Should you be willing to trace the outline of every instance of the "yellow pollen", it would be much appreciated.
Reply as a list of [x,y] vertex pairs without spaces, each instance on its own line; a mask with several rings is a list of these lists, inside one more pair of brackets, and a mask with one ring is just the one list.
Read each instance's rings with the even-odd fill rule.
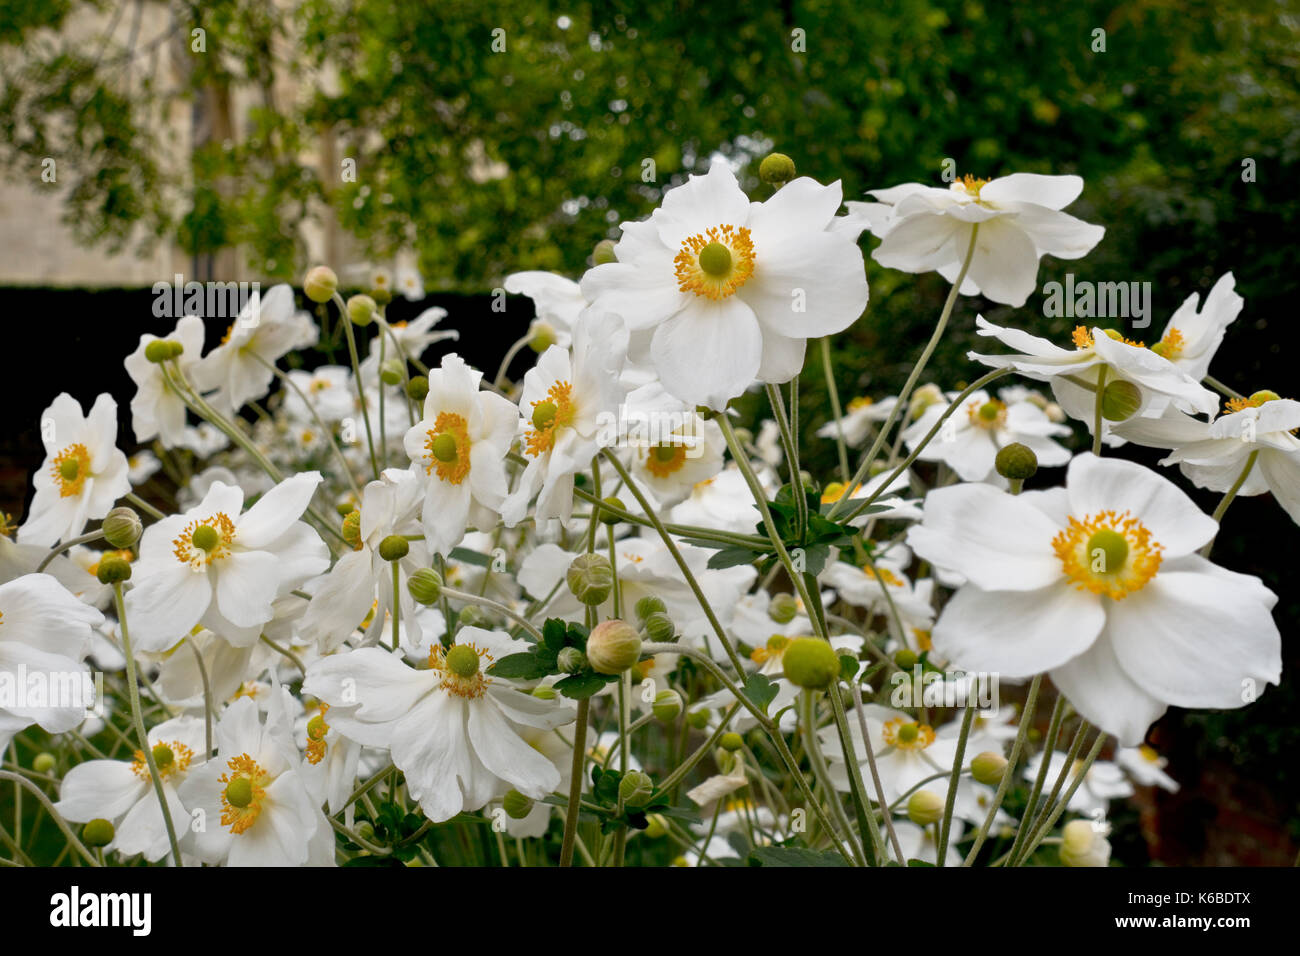
[[1161,340],[1153,350],[1169,361],[1173,361],[1180,357],[1186,345],[1184,337],[1178,329],[1172,327],[1166,330]]
[[756,648],[751,654],[751,660],[757,663],[762,664],[770,660],[781,658],[791,642],[791,638],[786,636],[777,634],[770,637],[764,647]]
[[[1088,349],[1094,346],[1094,339],[1089,329],[1085,326],[1080,325],[1075,327],[1072,333],[1072,340],[1077,349]],[[1145,344],[1116,334],[1109,337],[1128,345],[1139,348],[1146,348]]]
[[932,650],[932,646],[931,631],[917,628],[913,628],[912,632],[916,639],[918,649],[924,652]]
[[660,444],[647,449],[645,464],[646,469],[652,474],[660,478],[665,478],[680,470],[686,462],[686,446],[682,444]]
[[[192,749],[175,740],[167,742],[161,742],[154,747],[155,755],[155,763],[160,778],[165,781],[177,774],[186,772],[194,756]],[[137,749],[134,753],[131,768],[134,774],[141,779],[149,780],[150,776],[144,752]],[[173,758],[169,761],[158,759],[160,747],[170,750]]]
[[84,444],[77,443],[63,449],[56,455],[51,464],[51,472],[59,487],[61,497],[70,497],[80,493],[86,479],[91,476],[91,464],[89,454]]
[[848,404],[847,409],[850,412],[858,411],[872,406],[874,402],[872,398],[863,396],[853,398]]
[[[492,679],[483,672],[490,666],[494,659],[489,652],[474,645],[459,643],[452,646],[456,648],[467,648],[475,652],[480,658],[480,667],[470,676],[461,676],[452,669],[447,660],[448,651],[439,643],[435,643],[430,653],[428,661],[429,667],[441,673],[440,689],[459,697],[470,700],[479,698],[484,694]],[[468,670],[463,665],[458,670]]]
[[1156,763],[1160,760],[1160,756],[1155,749],[1148,745],[1144,744],[1139,746],[1139,753],[1147,762]]
[[725,224],[710,228],[704,233],[691,236],[684,240],[674,260],[675,272],[681,292],[687,291],[715,300],[725,299],[734,294],[752,275],[755,257],[749,229]]
[[[426,467],[426,474],[436,472],[439,479],[458,486],[470,472],[470,453],[471,444],[468,434],[467,423],[463,417],[455,413],[439,412],[432,429],[427,432],[425,447],[430,462]],[[454,450],[449,460],[443,461],[435,451],[441,451],[445,441],[440,446],[439,439],[449,435],[454,441]]]
[[902,578],[890,569],[885,567],[879,567],[873,570],[870,566],[863,566],[862,571],[869,578],[886,585],[894,587],[902,587],[905,583]]
[[[553,448],[557,431],[561,428],[570,426],[574,419],[576,412],[572,402],[572,384],[562,381],[553,383],[547,393],[547,398],[533,403],[534,408],[547,402],[555,407],[554,415],[545,417],[534,415],[532,428],[525,437],[525,450],[528,455],[537,457]],[[542,423],[538,424],[540,418]]]
[[[173,540],[173,552],[179,562],[190,565],[193,570],[199,571],[219,559],[228,557],[235,533],[233,521],[224,513],[219,512],[207,518],[193,521]],[[217,536],[216,543],[209,549],[200,548],[195,544],[194,537],[196,531],[202,527],[210,528]],[[201,538],[210,536],[200,534]]]
[[[244,753],[228,761],[229,772],[219,777],[219,782],[224,785],[221,792],[222,809],[221,824],[230,827],[232,833],[237,835],[245,832],[255,823],[261,811],[266,786],[271,782],[269,775],[248,754]],[[247,780],[252,798],[245,806],[236,806],[229,801],[227,793],[231,784],[238,779]]]
[[109,550],[101,553],[98,560],[87,568],[87,573],[93,576],[97,575],[100,563],[107,557],[117,557],[130,563],[134,560],[135,556],[133,552],[129,549],[124,549],[120,550]]
[[988,179],[983,179],[977,178],[970,174],[965,174],[960,181],[954,182],[954,186],[960,186],[960,188],[977,200],[979,200],[982,187],[988,183]]
[[[1157,572],[1162,561],[1163,546],[1152,540],[1149,530],[1127,511],[1121,514],[1107,510],[1080,520],[1070,516],[1068,527],[1053,538],[1052,547],[1062,562],[1064,573],[1075,582],[1077,590],[1086,590],[1120,600],[1143,587]],[[1107,567],[1119,558],[1120,567]]]
[[[847,487],[845,484],[837,481],[832,481],[825,486],[821,498],[821,503],[825,504],[837,502],[845,496]],[[855,484],[847,493],[850,498],[857,494],[861,489],[861,484]]]
[[16,531],[16,526],[12,513],[0,512],[0,536],[12,538]]
[[925,750],[935,741],[935,733],[932,727],[900,717],[892,719],[884,724],[882,734],[887,745],[904,750]]

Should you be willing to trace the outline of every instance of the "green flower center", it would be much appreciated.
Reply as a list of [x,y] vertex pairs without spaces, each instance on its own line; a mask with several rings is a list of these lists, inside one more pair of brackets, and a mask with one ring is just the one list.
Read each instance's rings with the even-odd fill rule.
[[219,542],[219,534],[215,528],[209,525],[204,524],[198,526],[192,534],[192,542],[194,546],[204,551],[211,551]]
[[732,264],[732,255],[727,246],[717,241],[713,241],[705,245],[699,254],[698,260],[700,268],[707,274],[716,278],[724,276],[730,272]]
[[544,431],[555,422],[558,411],[557,405],[550,401],[542,401],[535,406],[532,417],[532,423],[539,432]]
[[904,743],[910,743],[916,740],[919,734],[919,729],[917,723],[906,723],[899,727],[897,731],[897,739]]
[[70,457],[63,460],[58,467],[60,476],[67,482],[72,482],[76,480],[78,476],[80,467],[79,461],[75,458]]
[[470,678],[478,673],[480,665],[479,654],[472,648],[465,645],[455,645],[447,651],[445,658],[446,666],[457,676],[461,678]]
[[1095,565],[1099,556],[1101,557],[1101,567],[1095,569],[1102,573],[1116,573],[1123,569],[1128,558],[1129,546],[1124,535],[1112,529],[1103,528],[1096,531],[1089,539],[1086,548]]
[[226,800],[231,806],[242,809],[248,807],[253,801],[253,788],[250,778],[243,776],[239,776],[230,781],[226,788],[225,793]]
[[174,761],[174,752],[170,747],[164,744],[157,744],[152,749],[152,754],[156,767],[161,770],[172,765]]
[[436,437],[432,442],[431,449],[433,456],[439,461],[445,463],[454,462],[458,456],[458,451],[456,439],[452,434],[444,432]]

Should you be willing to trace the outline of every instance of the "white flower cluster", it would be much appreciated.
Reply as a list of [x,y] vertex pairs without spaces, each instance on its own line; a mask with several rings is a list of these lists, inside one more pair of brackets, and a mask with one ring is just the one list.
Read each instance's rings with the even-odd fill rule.
[[[820,854],[823,861],[1106,865],[1106,806],[1142,785],[1177,789],[1146,735],[1168,708],[1241,708],[1281,679],[1274,593],[1206,556],[1234,497],[1267,494],[1300,523],[1300,404],[1264,390],[1220,400],[1208,366],[1243,303],[1225,275],[1200,307],[1193,295],[1148,347],[1111,328],[1082,326],[1063,344],[976,318],[977,330],[1010,350],[969,356],[992,369],[960,391],[923,383],[926,362],[963,294],[1018,308],[1034,289],[1041,256],[1083,257],[1104,232],[1063,212],[1084,188],[1078,177],[1027,175],[875,190],[876,203],[842,203],[841,187],[785,174],[790,161],[769,156],[771,197],[753,202],[723,161],[674,189],[580,279],[518,272],[504,288],[533,298],[537,315],[493,379],[451,351],[424,366],[444,310],[390,323],[383,308],[395,284],[417,299],[423,284],[410,265],[370,275],[373,295],[343,300],[329,270],[314,269],[305,286],[319,316],[299,310],[288,285],[259,296],[206,355],[202,320],[186,316],[166,338],[145,335],[127,360],[134,436],[151,447],[130,459],[117,447],[117,402],[99,394],[89,412],[61,393],[40,420],[45,453],[27,520],[0,535],[0,747],[68,735],[32,778],[58,781],[58,812],[84,862],[145,860],[235,865],[333,865],[366,856],[422,863],[716,865],[755,854]],[[821,350],[835,411],[804,434],[798,387],[808,340],[845,332],[868,306],[862,232],[881,238],[873,257],[885,268],[939,273],[953,285],[931,340],[899,394],[840,406],[830,348]],[[1166,476],[1107,452],[1127,442],[1165,448],[1190,483],[1225,495],[1212,517]],[[347,340],[350,365],[284,369],[280,362],[322,339],[321,321]],[[88,678],[94,668],[110,692],[93,710],[57,690],[56,674]],[[738,427],[728,403],[758,386],[771,413],[756,432]],[[496,843],[438,838],[470,814],[488,818]],[[799,461],[814,445],[841,473],[808,478]],[[505,378],[512,357],[530,347],[537,360],[517,384]],[[1009,787],[1030,788],[1020,820],[1002,808]],[[1092,450],[1075,455],[1073,419],[1093,435]]]

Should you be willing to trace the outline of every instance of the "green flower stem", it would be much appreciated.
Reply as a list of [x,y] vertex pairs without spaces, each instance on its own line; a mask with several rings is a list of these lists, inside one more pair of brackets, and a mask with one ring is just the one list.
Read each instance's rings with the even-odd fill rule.
[[204,698],[205,754],[205,759],[211,758],[213,751],[213,706],[209,680],[205,663],[199,650],[191,638],[187,638],[185,642],[193,653],[200,676],[203,688]]
[[1022,825],[1017,828],[1017,835],[1010,851],[1010,858],[1014,861],[1030,829],[1030,821],[1034,819],[1040,811],[1039,799],[1042,793],[1050,766],[1050,756],[1054,753],[1059,732],[1066,715],[1066,701],[1063,695],[1058,697],[1051,716],[1048,732],[1041,752],[1043,757],[1026,805]]
[[543,639],[541,632],[524,617],[517,613],[507,606],[487,597],[445,587],[441,588],[441,595],[449,599],[458,600],[493,610],[509,618],[525,629],[539,642]]
[[[829,769],[823,753],[816,725],[816,704],[812,691],[800,690],[800,719],[806,751],[815,779],[823,791],[839,830],[827,832],[829,836],[837,842],[841,839],[838,832],[842,832],[858,865],[866,866],[866,859],[858,839],[854,839],[854,832],[829,775]],[[831,694],[838,693],[838,687],[832,687]],[[860,840],[867,838],[859,833]]]
[[988,835],[990,829],[1010,787],[1031,726],[1042,681],[1042,674],[1035,676],[1030,685],[1017,733],[1008,762],[998,786],[995,796],[984,821],[977,833],[963,865],[968,867],[973,864]]
[[495,387],[502,390],[507,383],[506,374],[512,361],[517,355],[532,339],[531,330],[513,343],[507,351],[493,380]]
[[1103,364],[1100,368],[1096,389],[1094,405],[1094,431],[1092,447],[1092,454],[1100,456],[1102,452],[1103,402],[1105,385],[1108,374],[1109,367]]
[[[756,535],[747,535],[694,526],[667,523],[663,526],[673,535],[711,541],[734,547],[742,547],[754,549],[765,549],[768,544],[767,539]],[[575,496],[599,508],[600,512],[607,512],[616,516],[620,521],[644,527],[655,527],[655,523],[650,519],[602,502],[590,493],[575,487]]]
[[127,684],[131,713],[140,747],[147,765],[155,794],[159,802],[172,853],[174,866],[179,867],[183,865],[173,822],[142,716],[135,661],[130,639],[121,583],[116,581],[113,585],[114,602],[117,614],[127,674]]
[[[869,865],[879,865],[888,854],[874,820],[861,771],[861,767],[849,729],[838,681],[829,691],[832,708],[832,715],[840,742],[850,785],[850,793],[859,827],[859,839],[865,857]],[[864,736],[864,748],[869,749],[869,741]]]
[[391,610],[393,650],[398,651],[400,647],[400,585],[399,562],[395,561],[392,563],[393,595],[393,605]]
[[128,502],[147,514],[155,520],[161,520],[165,517],[164,513],[159,510],[133,492],[128,492],[124,497]]
[[[893,847],[896,859],[900,866],[906,866],[906,860],[892,822],[892,815],[889,810],[871,744],[866,721],[860,685],[855,680],[849,685],[853,697],[855,712],[864,744],[864,748],[878,803],[881,809],[884,824],[889,841]],[[883,859],[883,851],[878,858]]]
[[[5,770],[0,770],[0,780],[7,780],[13,782],[17,788],[25,788],[31,792],[64,834],[69,843],[90,866],[101,866],[100,862],[90,853],[61,816],[57,812],[47,796],[33,783],[21,775]],[[6,833],[3,840],[22,857],[27,858],[18,847],[16,838],[11,838]]]
[[[1212,516],[1216,523],[1220,523],[1222,518],[1246,481],[1254,466],[1259,455],[1259,449],[1250,452],[1246,463],[1238,477],[1220,501]],[[1199,550],[1200,557],[1208,557],[1214,543],[1214,537]]]
[[[806,497],[802,492],[802,482],[800,478],[797,439],[790,418],[788,418],[779,387],[769,384],[764,387],[777,423],[784,451],[792,496],[795,504],[796,518],[796,540],[802,540],[808,521],[808,513]],[[791,381],[793,401],[797,381],[797,377]]]
[[1100,753],[1106,741],[1106,734],[1101,731],[1096,739],[1078,775],[1048,818],[1036,832],[1027,845],[1022,858],[1029,859],[1054,826],[1067,807],[1074,794],[1082,784],[1088,772]]
[[[391,340],[394,350],[400,358],[403,364],[403,372],[404,376],[403,391],[405,388],[405,384],[409,379],[409,371],[407,367],[411,361],[396,334],[386,319],[381,317],[379,321],[381,332]],[[416,413],[415,402],[405,395],[405,402],[408,414],[408,421],[412,427],[416,424],[419,417]],[[425,366],[422,373],[427,376],[429,370]]]
[[354,332],[346,303],[336,291],[333,299],[341,314],[341,324],[344,329],[359,402],[365,425],[369,455],[372,467],[372,477],[378,481],[380,471],[376,457],[371,424],[366,403],[359,365],[360,365]]
[[260,634],[258,639],[266,645],[277,652],[297,668],[305,677],[306,673],[306,669],[300,658],[287,648],[280,645],[264,634]]
[[836,444],[840,470],[841,480],[848,483],[850,476],[846,443],[842,422],[843,414],[834,373],[830,344],[830,336],[820,338],[821,358],[831,405],[832,414],[835,425]]
[[1209,375],[1205,375],[1202,382],[1227,397],[1240,399],[1245,397],[1245,396]]
[[607,448],[602,452],[619,474],[628,490],[632,493],[658,532],[705,614],[712,628],[717,635],[734,670],[740,675],[744,674],[744,668],[733,643],[727,635],[698,582],[682,555],[675,541],[618,457]]
[[976,709],[968,704],[965,708],[951,775],[949,781],[944,814],[940,831],[936,860],[936,866],[941,867],[945,866],[946,856],[950,835],[952,818],[959,781],[963,768],[965,752]]
[[390,762],[356,788],[345,803],[334,815],[344,812],[346,808],[361,799],[394,769],[394,765]]
[[[1025,831],[1026,837],[1036,832],[1042,821],[1056,805],[1056,801],[1066,780],[1070,778],[1087,733],[1092,727],[1086,720],[1081,720],[1063,766],[1058,774],[1051,792],[1044,802],[1040,812],[1033,804],[1029,807],[1019,829]],[[1032,851],[1026,851],[1026,841],[1020,841],[1022,845],[1019,853],[1013,852],[1009,865],[1014,866],[1022,865]],[[1043,751],[1043,763],[1047,763],[1052,751]],[[1080,771],[1080,780],[1084,771]]]
[[40,573],[60,554],[76,546],[98,540],[103,537],[102,528],[60,543],[46,554],[38,565],[35,573]]
[[572,755],[571,778],[559,866],[564,867],[572,867],[573,856],[580,806],[579,801],[583,786],[583,775],[586,752],[587,727],[589,716],[590,698],[583,698],[578,703]]
[[[1003,368],[990,371],[972,383],[955,398],[940,416],[931,429],[896,468],[874,493],[858,502],[852,511],[841,520],[848,521],[856,517],[873,504],[915,461],[919,455],[934,437],[938,435],[947,419],[959,409],[966,397],[997,379],[1012,374],[1013,369]],[[837,504],[844,502],[852,490],[859,482],[855,479],[855,483],[847,488],[844,495]],[[833,508],[830,517],[835,517]]]
[[[378,454],[380,465],[380,470],[386,469],[388,464],[387,456],[388,448],[386,430],[385,404],[387,387],[383,381],[382,377],[378,377],[378,411],[380,440]],[[381,317],[377,320],[380,324],[378,369],[377,376],[381,376],[386,357],[387,340],[382,328],[383,322]]]
[[[976,246],[979,227],[978,222],[972,226],[970,242],[960,269],[947,297],[933,333],[917,363],[913,368],[887,419],[878,432],[869,452],[848,484],[849,490],[860,484],[869,476],[871,466],[879,452],[889,431],[896,421],[901,410],[908,405],[908,400],[925,367],[943,335],[972,260]],[[833,520],[844,510],[843,506],[848,497],[848,491],[832,508],[827,516]]]
[[359,502],[361,496],[361,490],[333,434],[333,430],[324,423],[316,409],[307,396],[288,374],[256,353],[252,353],[255,359],[270,370],[285,386],[293,390],[304,404],[316,425],[329,439],[329,445],[339,467]]
[[663,781],[658,788],[661,792],[668,793],[706,756],[711,753],[727,730],[731,722],[743,704],[738,699],[723,716],[718,726],[708,740],[695,751],[684,759]]

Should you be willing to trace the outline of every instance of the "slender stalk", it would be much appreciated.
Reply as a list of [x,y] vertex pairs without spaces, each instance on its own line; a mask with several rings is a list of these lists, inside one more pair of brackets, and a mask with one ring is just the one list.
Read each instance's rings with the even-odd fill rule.
[[211,757],[213,750],[213,726],[212,721],[213,705],[208,675],[201,653],[191,638],[185,640],[194,655],[201,679],[204,697],[205,755],[205,760]]
[[507,606],[487,597],[445,587],[441,588],[441,595],[447,598],[481,606],[495,611],[513,620],[525,629],[538,641],[542,641],[542,634],[527,618],[519,614]]
[[1103,748],[1107,735],[1101,731],[1096,739],[1078,774],[1060,801],[1055,807],[1049,817],[1035,833],[1027,845],[1022,857],[1028,860],[1054,826],[1067,807],[1074,794],[1082,784],[1088,772]]
[[1092,448],[1092,454],[1100,456],[1102,452],[1103,402],[1105,384],[1109,369],[1104,363],[1100,369],[1094,403],[1094,430]]
[[1042,674],[1034,676],[1030,686],[1013,746],[993,801],[983,822],[963,863],[967,867],[972,865],[987,838],[990,829],[1009,789],[1017,767],[1018,761],[1028,736],[1035,710],[1042,681]]
[[582,792],[590,698],[583,698],[578,704],[573,747],[570,788],[559,865],[563,867],[572,867],[574,848],[580,806],[579,801]]
[[[1259,450],[1257,449],[1251,452],[1243,469],[1234,483],[1225,494],[1216,508],[1212,516],[1216,523],[1219,523],[1244,484],[1252,470],[1259,455]],[[1203,557],[1208,557],[1214,543],[1214,537],[1200,549],[1199,554]]]
[[820,339],[821,356],[835,428],[836,441],[841,480],[848,483],[850,476],[846,442],[843,429],[842,419],[843,415],[834,374],[829,336]]
[[372,475],[376,481],[379,477],[379,468],[376,458],[371,424],[365,398],[359,365],[360,365],[352,323],[349,316],[346,303],[339,294],[335,293],[334,300],[341,312],[341,324],[344,329],[357,392],[366,432],[369,455],[372,467]]
[[1054,753],[1061,725],[1065,717],[1066,698],[1062,695],[1058,697],[1051,716],[1048,732],[1043,744],[1040,766],[1028,799],[1021,826],[1017,827],[1017,834],[1010,851],[1010,859],[1015,859],[1030,829],[1030,823],[1040,811],[1039,802],[1050,767],[1050,757]]
[[60,554],[76,546],[97,540],[103,537],[102,528],[58,544],[46,554],[36,568],[36,573],[40,573]]
[[160,520],[167,516],[162,512],[133,492],[129,492],[123,497],[129,502],[141,511],[143,511],[155,520]]
[[960,776],[963,769],[965,752],[976,709],[968,704],[965,708],[946,799],[946,804],[939,837],[936,861],[936,866],[943,867],[945,864],[950,835],[952,818]]
[[854,680],[850,684],[856,715],[862,736],[868,764],[888,837],[893,847],[897,861],[901,867],[906,865],[906,859],[895,831],[875,759],[866,722],[860,685]]
[[131,713],[141,750],[149,772],[155,794],[159,802],[173,857],[173,865],[179,868],[183,865],[173,822],[142,716],[134,655],[132,650],[122,591],[121,582],[113,584],[113,591],[127,673],[127,684]]

